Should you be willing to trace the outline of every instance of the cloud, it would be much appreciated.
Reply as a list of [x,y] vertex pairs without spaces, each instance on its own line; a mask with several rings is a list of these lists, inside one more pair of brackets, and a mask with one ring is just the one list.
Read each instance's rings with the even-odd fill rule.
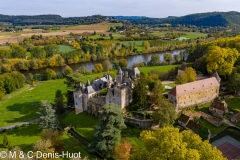
[[58,14],[65,17],[74,16],[86,16],[95,14],[108,15],[133,15],[155,17],[180,16],[188,14],[197,13],[217,11],[239,11],[239,4],[238,0],[123,0],[119,1],[107,0],[50,0],[18,0],[0,0],[0,8],[1,14],[16,15],[26,15],[49,14]]

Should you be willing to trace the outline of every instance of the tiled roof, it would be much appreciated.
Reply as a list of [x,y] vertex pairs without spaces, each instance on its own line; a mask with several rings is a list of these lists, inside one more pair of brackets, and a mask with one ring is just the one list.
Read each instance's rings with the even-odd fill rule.
[[233,118],[237,120],[238,122],[240,119],[240,112],[239,112],[235,114],[230,118]]
[[200,124],[198,124],[192,120],[190,120],[186,126],[186,127],[190,129],[196,133],[198,131],[199,125]]
[[227,109],[227,105],[228,106],[225,101],[220,102],[215,100],[211,105],[211,107],[224,111],[228,110]]
[[175,96],[178,96],[188,94],[199,91],[214,87],[220,86],[220,85],[215,77],[210,77],[212,78],[209,78],[197,81],[184,84],[176,86],[168,93]]
[[186,124],[190,118],[190,117],[184,114],[181,114],[178,120]]

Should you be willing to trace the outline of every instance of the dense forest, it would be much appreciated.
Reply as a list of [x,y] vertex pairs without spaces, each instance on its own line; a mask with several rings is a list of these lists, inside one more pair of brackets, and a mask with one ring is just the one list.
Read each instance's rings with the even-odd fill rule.
[[233,26],[240,25],[240,14],[239,12],[235,12],[231,11],[233,12],[216,12],[200,13],[188,15],[180,17],[176,17],[158,18],[150,18],[132,19],[128,19],[131,23],[139,25],[145,25],[157,27],[161,27],[163,23],[164,24],[170,24],[174,26],[182,25],[186,25],[186,26],[190,25],[201,26],[210,26],[214,27],[219,26]]
[[6,22],[11,23],[14,25],[37,25],[41,24],[46,25],[54,25],[54,24],[58,25],[87,24],[93,24],[102,22],[106,20],[110,20],[112,22],[120,22],[118,21],[130,22],[136,25],[146,25],[154,27],[160,27],[164,24],[170,24],[173,26],[185,25],[186,26],[192,25],[199,26],[210,26],[214,27],[219,26],[235,26],[240,25],[240,13],[232,11],[233,12],[216,12],[200,13],[188,15],[180,17],[170,16],[166,18],[150,18],[142,16],[108,16],[96,15],[84,17],[69,17],[65,18],[58,15],[47,15],[25,16],[16,16],[4,15],[0,14],[0,22]]
[[93,24],[102,22],[107,18],[106,16],[96,15],[84,17],[72,17],[64,18],[59,15],[45,15],[27,16],[16,16],[4,15],[0,14],[0,22],[5,22],[12,23],[14,26],[19,25],[23,26],[28,25],[40,25],[38,24],[47,25],[55,25],[55,24],[60,25],[64,25],[81,24]]

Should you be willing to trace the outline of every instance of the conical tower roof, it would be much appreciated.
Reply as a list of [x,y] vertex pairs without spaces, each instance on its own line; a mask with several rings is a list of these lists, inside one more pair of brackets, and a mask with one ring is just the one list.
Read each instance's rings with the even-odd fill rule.
[[88,80],[85,86],[86,87],[91,85],[89,80]]
[[120,75],[123,73],[121,67],[119,67],[117,74]]

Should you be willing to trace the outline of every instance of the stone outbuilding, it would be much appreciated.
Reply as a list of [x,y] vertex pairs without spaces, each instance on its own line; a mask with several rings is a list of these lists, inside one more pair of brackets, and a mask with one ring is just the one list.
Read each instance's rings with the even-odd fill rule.
[[191,117],[188,116],[184,114],[181,114],[178,120],[178,123],[185,128],[186,128],[186,127],[188,123],[191,118]]
[[211,105],[209,108],[209,111],[214,115],[218,117],[223,118],[224,115],[227,111],[228,113],[228,106],[226,102],[224,100],[222,101],[215,100]]
[[235,114],[231,117],[231,121],[235,123],[238,123],[240,120],[240,112],[239,112]]

